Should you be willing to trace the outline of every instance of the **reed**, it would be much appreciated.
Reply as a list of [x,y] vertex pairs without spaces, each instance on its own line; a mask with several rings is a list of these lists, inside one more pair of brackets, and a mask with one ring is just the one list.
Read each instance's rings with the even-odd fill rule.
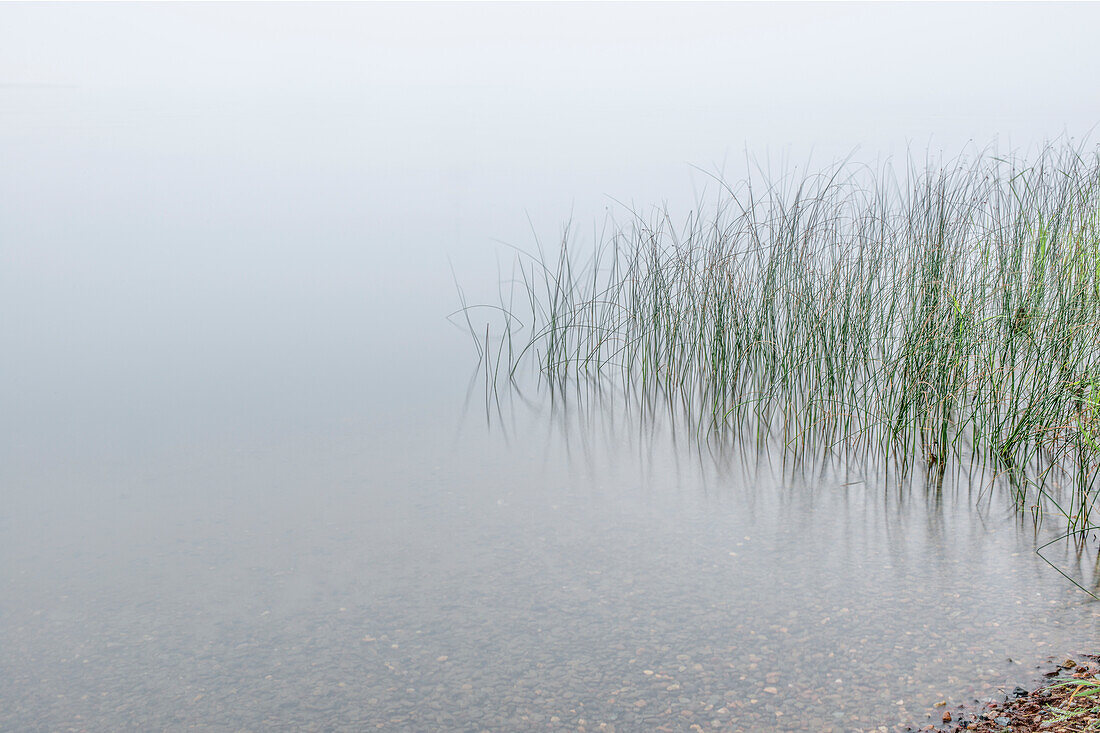
[[778,436],[790,450],[827,446],[922,459],[934,467],[975,454],[999,464],[1040,493],[1055,470],[1075,486],[1056,501],[1074,529],[1089,526],[1100,455],[1100,154],[1064,143],[1023,158],[982,153],[895,171],[841,164],[815,175],[723,184],[717,201],[676,223],[667,210],[644,216],[634,212],[582,249],[568,230],[556,251],[518,255],[513,276],[503,282],[499,309],[506,313],[506,332],[493,334],[471,323],[487,382],[517,381],[525,364],[535,364],[541,380],[550,385],[615,383],[633,393],[677,401],[701,430],[720,431],[732,440]]

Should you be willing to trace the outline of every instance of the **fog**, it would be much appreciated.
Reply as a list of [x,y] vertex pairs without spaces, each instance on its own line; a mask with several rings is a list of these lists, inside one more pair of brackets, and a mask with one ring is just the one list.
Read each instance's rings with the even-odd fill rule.
[[[186,482],[148,480],[148,491],[176,497],[129,514],[99,500],[136,475],[155,476],[182,456],[200,466],[233,451],[278,451],[281,476],[311,473],[292,459],[301,446],[355,438],[375,446],[358,471],[423,486],[403,468],[470,428],[460,420],[477,357],[467,335],[446,320],[458,306],[456,278],[472,302],[495,298],[499,264],[538,239],[552,243],[571,218],[583,242],[607,210],[668,206],[674,218],[716,191],[715,176],[735,180],[753,168],[812,169],[850,155],[869,162],[963,152],[968,145],[1022,151],[1059,137],[1086,138],[1100,119],[1100,56],[1094,49],[1100,6],[1088,4],[444,4],[4,4],[0,8],[0,490],[7,512],[8,576],[27,572],[13,547],[41,559],[70,556],[25,528],[74,527],[91,512],[100,522],[81,536],[110,536],[144,521],[147,541],[159,531],[153,518],[188,506]],[[256,512],[258,473],[221,475],[211,514]],[[10,624],[34,604],[10,578],[4,598]],[[126,573],[110,554],[100,567],[106,587]],[[304,489],[288,506],[300,508],[325,487],[302,478]],[[399,540],[399,527],[373,513],[377,531]],[[25,673],[33,664],[8,657],[5,668]],[[177,571],[167,563],[160,581],[172,586]]]
[[352,413],[368,406],[380,380],[439,371],[425,362],[447,332],[439,324],[455,304],[448,257],[469,287],[491,289],[499,241],[528,247],[536,234],[552,240],[570,215],[584,232],[614,202],[684,211],[712,183],[706,174],[744,175],[747,159],[825,164],[853,152],[869,161],[933,149],[955,154],[969,141],[1022,149],[1061,135],[1084,136],[1100,118],[1100,100],[1092,91],[1100,60],[1090,49],[1097,9],[1086,5],[547,5],[7,5],[0,26],[0,340],[4,345],[0,390],[6,430],[18,443],[94,433],[169,437],[176,423],[205,432],[226,419],[245,432],[273,418],[302,426],[335,409],[333,389]]

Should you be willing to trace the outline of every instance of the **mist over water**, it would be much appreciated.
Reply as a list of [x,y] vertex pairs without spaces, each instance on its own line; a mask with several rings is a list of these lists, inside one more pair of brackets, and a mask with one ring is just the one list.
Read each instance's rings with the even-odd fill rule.
[[[539,398],[487,416],[472,340],[446,317],[459,307],[456,277],[471,302],[491,302],[516,248],[555,243],[568,219],[583,243],[611,211],[688,211],[754,167],[805,171],[854,154],[869,163],[990,144],[1021,150],[1061,135],[1081,139],[1100,118],[1092,88],[1100,60],[1088,51],[1099,14],[1092,6],[268,6],[0,6],[0,730],[536,730],[596,729],[847,730],[922,721],[932,703],[991,694],[1008,680],[1027,681],[1045,656],[1087,650],[1097,631],[1095,606],[1032,553],[1054,531],[1017,518],[1003,493],[959,475],[940,494],[858,464],[794,470],[778,455],[714,451],[620,410],[575,411]],[[1047,556],[1081,583],[1094,583],[1096,570],[1059,544]]]

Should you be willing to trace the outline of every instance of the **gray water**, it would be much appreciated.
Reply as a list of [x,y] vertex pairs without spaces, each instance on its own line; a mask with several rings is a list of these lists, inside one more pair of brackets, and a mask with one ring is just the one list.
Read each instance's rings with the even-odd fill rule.
[[[925,720],[936,701],[967,702],[1036,678],[1036,663],[1092,645],[1100,616],[1093,604],[1034,555],[1033,525],[1016,519],[1001,496],[977,498],[968,482],[948,483],[941,493],[846,467],[806,471],[752,458],[713,461],[666,434],[630,435],[543,415],[505,433],[413,403],[418,420],[376,433],[368,421],[326,436],[184,450],[158,457],[53,467],[4,478],[16,491],[3,525],[2,721],[11,730],[345,729],[446,730],[686,729],[843,731]],[[1049,556],[1086,583],[1096,578],[1059,544]]]
[[[534,388],[487,416],[471,339],[445,317],[458,306],[455,275],[472,301],[491,300],[511,246],[554,240],[570,215],[584,237],[615,202],[685,211],[715,188],[706,171],[742,175],[746,148],[802,166],[811,152],[825,163],[861,144],[876,157],[928,140],[953,153],[971,139],[1026,146],[1056,134],[1082,135],[1100,116],[1095,100],[1080,93],[1100,72],[1090,48],[1095,8],[665,8],[70,6],[5,6],[0,18],[0,730],[691,730],[868,730],[927,721],[936,701],[964,702],[1034,678],[1046,658],[1096,649],[1097,606],[1033,552],[1058,529],[1015,514],[1002,487],[983,477],[949,476],[941,492],[859,461],[793,466],[779,453],[700,443],[670,421],[643,422],[620,410],[566,410]],[[1081,584],[1095,586],[1094,558],[1059,542],[1045,556]],[[912,59],[932,38],[945,49],[914,72]],[[1025,37],[1035,52],[1022,59],[1004,39]]]

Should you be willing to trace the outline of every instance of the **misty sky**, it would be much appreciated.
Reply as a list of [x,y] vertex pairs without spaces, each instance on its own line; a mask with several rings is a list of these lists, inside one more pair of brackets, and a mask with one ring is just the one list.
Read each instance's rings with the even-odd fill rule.
[[931,148],[955,154],[969,141],[1022,150],[1058,135],[1083,136],[1100,120],[1100,55],[1094,47],[1100,4],[469,5],[57,4],[0,4],[0,414],[10,447],[114,435],[121,445],[136,435],[191,439],[219,428],[237,435],[271,424],[311,425],[386,408],[399,380],[431,380],[467,353],[443,317],[456,306],[451,263],[472,297],[492,298],[501,241],[527,247],[535,234],[552,240],[570,214],[583,231],[613,202],[686,210],[710,180],[699,169],[741,176],[746,159],[829,162],[854,150],[868,159]]

